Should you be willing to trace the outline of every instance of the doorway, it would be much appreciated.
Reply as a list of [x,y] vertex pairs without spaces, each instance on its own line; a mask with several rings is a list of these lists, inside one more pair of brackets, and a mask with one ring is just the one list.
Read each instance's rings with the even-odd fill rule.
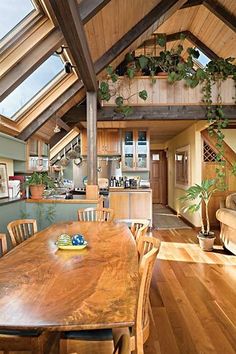
[[151,150],[151,175],[150,173],[151,181],[151,185],[153,198],[152,202],[156,204],[160,204],[167,205],[167,199],[168,201],[167,194],[167,160],[166,151],[164,150]]

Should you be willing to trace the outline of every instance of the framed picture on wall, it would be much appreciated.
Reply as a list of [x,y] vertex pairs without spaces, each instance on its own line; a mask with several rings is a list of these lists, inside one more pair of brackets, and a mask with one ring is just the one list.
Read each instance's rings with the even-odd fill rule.
[[9,196],[8,187],[8,180],[7,169],[7,165],[4,163],[0,163],[0,198],[7,198]]
[[175,156],[175,186],[179,188],[186,189],[190,186],[190,145],[189,145],[176,149]]

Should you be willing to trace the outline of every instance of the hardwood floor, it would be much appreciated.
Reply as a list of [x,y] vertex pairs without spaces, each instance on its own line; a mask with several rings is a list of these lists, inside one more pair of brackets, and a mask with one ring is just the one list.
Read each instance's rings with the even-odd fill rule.
[[[153,231],[152,235],[162,241],[160,251],[155,265],[150,294],[152,309],[151,329],[149,338],[145,345],[144,354],[236,354],[236,257],[223,249],[218,240],[213,252],[205,252],[200,250],[196,238],[196,231],[190,229],[170,230]],[[112,349],[111,343],[80,343],[71,348],[70,353],[87,354],[112,354]]]
[[201,251],[197,243],[195,230],[183,230],[170,230],[154,231],[153,235],[162,241],[161,247],[155,267],[151,287],[151,302],[153,315],[151,333],[149,338],[145,345],[145,354],[204,354],[213,353],[236,354],[236,257],[223,249],[219,244],[219,239],[213,252],[207,252]]

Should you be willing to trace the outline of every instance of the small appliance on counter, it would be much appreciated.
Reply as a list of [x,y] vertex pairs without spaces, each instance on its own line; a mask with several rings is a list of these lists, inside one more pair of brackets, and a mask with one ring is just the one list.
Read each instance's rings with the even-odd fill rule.
[[146,189],[150,188],[150,181],[148,180],[141,179],[140,182],[139,188],[148,188]]

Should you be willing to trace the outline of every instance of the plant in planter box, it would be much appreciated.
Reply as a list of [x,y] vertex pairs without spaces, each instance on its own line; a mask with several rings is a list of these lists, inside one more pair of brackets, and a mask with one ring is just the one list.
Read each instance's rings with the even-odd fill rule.
[[[213,249],[214,239],[215,241],[214,233],[210,230],[209,207],[209,203],[212,196],[218,189],[215,186],[215,179],[206,179],[201,182],[201,184],[195,184],[187,189],[184,195],[180,199],[181,203],[185,203],[189,201],[195,203],[185,206],[182,211],[188,212],[187,211],[192,213],[197,212],[201,212],[201,230],[198,235],[200,246],[203,250],[207,251],[211,251]],[[202,208],[204,204],[205,208],[205,213]]]
[[55,185],[52,179],[48,176],[47,172],[33,172],[33,173],[29,179],[27,180],[26,185],[28,185],[30,189],[31,195],[31,199],[41,199],[44,191],[45,187],[53,188],[56,186]]

